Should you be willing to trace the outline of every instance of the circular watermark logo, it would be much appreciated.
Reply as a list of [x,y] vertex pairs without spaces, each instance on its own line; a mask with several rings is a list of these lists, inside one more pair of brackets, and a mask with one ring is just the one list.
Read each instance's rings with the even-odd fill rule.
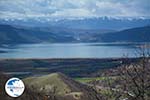
[[5,90],[8,95],[12,97],[18,97],[22,95],[25,89],[25,85],[24,85],[23,81],[18,78],[12,78],[8,80],[5,85]]

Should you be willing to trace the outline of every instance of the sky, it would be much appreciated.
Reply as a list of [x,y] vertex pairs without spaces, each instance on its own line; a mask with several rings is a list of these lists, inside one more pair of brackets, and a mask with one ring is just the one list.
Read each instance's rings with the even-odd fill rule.
[[150,0],[0,0],[0,18],[3,19],[17,19],[36,18],[82,18],[101,17],[105,16],[114,17],[118,16],[121,17],[145,17],[150,18]]

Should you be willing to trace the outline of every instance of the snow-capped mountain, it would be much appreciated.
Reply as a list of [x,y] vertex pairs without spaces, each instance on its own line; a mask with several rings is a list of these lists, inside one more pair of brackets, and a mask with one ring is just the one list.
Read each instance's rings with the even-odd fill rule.
[[46,18],[38,17],[40,18],[35,18],[17,19],[0,19],[0,23],[5,24],[15,25],[20,26],[37,27],[50,27],[52,26],[65,28],[78,29],[108,29],[119,30],[131,28],[138,27],[147,26],[145,25],[150,25],[150,19],[145,17],[113,17],[99,17],[85,18],[79,17],[81,18],[66,18],[68,19],[62,18],[61,19],[55,18]]

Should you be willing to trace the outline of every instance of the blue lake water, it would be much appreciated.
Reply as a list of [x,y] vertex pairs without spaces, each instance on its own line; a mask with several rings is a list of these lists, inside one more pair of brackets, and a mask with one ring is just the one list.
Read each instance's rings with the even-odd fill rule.
[[127,55],[129,57],[133,57],[135,56],[135,52],[141,44],[136,43],[132,44],[126,43],[121,44],[119,43],[82,43],[53,43],[51,44],[29,44],[10,46],[5,45],[7,46],[0,47],[0,52],[1,50],[0,57],[1,58],[106,58],[123,57],[123,55]]

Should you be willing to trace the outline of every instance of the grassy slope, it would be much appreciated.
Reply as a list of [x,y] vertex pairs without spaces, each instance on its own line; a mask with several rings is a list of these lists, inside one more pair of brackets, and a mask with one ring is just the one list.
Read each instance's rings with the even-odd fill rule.
[[25,83],[26,84],[30,86],[28,87],[32,86],[36,86],[36,89],[38,89],[38,91],[44,91],[48,93],[49,92],[53,89],[55,88],[53,87],[57,87],[58,94],[66,94],[64,93],[69,92],[71,91],[69,87],[68,88],[67,83],[66,85],[62,79],[61,79],[59,74],[58,73],[54,73],[49,75],[38,77],[31,77],[24,79]]
[[[33,90],[43,94],[46,95],[47,95],[51,94],[54,88],[52,87],[56,87],[56,92],[54,94],[58,96],[62,96],[64,98],[69,98],[67,97],[71,98],[68,100],[92,100],[96,98],[95,96],[95,92],[87,85],[83,84],[73,80],[70,78],[60,73],[53,73],[53,74],[41,76],[39,77],[32,77],[26,78],[24,79],[25,85],[31,89],[33,89]],[[101,96],[100,93],[99,95]],[[64,99],[67,100],[69,99]],[[90,98],[89,96],[90,94]]]

